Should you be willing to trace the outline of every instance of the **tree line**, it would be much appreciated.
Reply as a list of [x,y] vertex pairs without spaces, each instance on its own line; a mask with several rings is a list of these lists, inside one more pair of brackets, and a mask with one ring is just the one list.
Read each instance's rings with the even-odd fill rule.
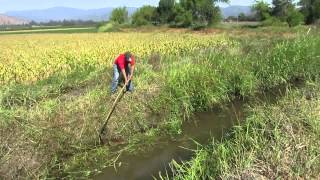
[[[218,2],[228,2],[228,0],[179,0],[179,2],[175,0],[160,0],[158,6],[156,7],[146,5],[138,9],[131,17],[131,24],[137,26],[148,25],[152,25],[167,24],[174,27],[192,27],[196,28],[209,26],[218,22],[222,20],[220,9],[217,5]],[[121,24],[129,22],[128,12],[125,7],[113,9],[110,20],[117,23]]]
[[[120,24],[131,24],[135,26],[150,25],[157,25],[166,24],[172,27],[188,27],[199,28],[211,26],[221,21],[222,17],[220,9],[217,4],[219,2],[229,3],[229,0],[178,0],[180,1],[172,0],[160,0],[157,7],[147,5],[140,8],[130,17],[128,16],[128,12],[125,7],[115,8],[112,12],[110,21]],[[257,0],[252,7],[253,14],[249,16],[245,16],[243,13],[239,15],[238,19],[243,20],[250,20],[261,21],[263,25],[268,25],[287,24],[291,27],[301,24],[310,24],[318,22],[320,17],[320,0],[301,0],[297,3],[294,3],[293,0],[272,0],[272,5],[262,0]]]
[[293,0],[272,0],[272,5],[262,0],[258,0],[252,7],[252,8],[256,15],[257,20],[261,21],[267,25],[272,25],[284,23],[288,24],[290,27],[295,26],[301,24],[308,24],[319,23],[320,13],[320,0],[301,0],[297,3],[294,3]]

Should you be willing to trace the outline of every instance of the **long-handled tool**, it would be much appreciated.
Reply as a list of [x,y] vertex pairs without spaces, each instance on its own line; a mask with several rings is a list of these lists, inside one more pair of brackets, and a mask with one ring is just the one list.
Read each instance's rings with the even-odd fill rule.
[[103,125],[100,131],[99,137],[100,139],[100,144],[101,144],[105,143],[103,142],[103,138],[102,136],[105,131],[106,131],[106,127],[108,123],[109,119],[110,119],[113,112],[114,111],[117,104],[120,98],[123,94],[124,93],[126,88],[128,84],[127,82],[122,88],[118,95],[113,103],[112,108],[111,108],[109,113],[106,119],[106,120]]

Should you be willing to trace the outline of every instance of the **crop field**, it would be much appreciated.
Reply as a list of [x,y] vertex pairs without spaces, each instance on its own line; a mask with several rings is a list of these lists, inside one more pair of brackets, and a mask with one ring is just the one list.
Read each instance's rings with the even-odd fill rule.
[[130,49],[138,57],[146,57],[153,53],[161,53],[161,55],[179,55],[199,49],[203,49],[216,46],[226,46],[229,42],[226,37],[221,35],[217,36],[207,35],[194,35],[186,34],[181,36],[177,33],[170,34],[134,33],[114,33],[110,34],[98,34],[92,35],[88,34],[80,35],[28,35],[24,37],[8,36],[2,36],[0,46],[1,50],[0,71],[0,83],[17,82],[21,83],[34,82],[48,77],[56,72],[65,74],[69,73],[76,68],[85,68],[89,66],[100,67],[110,67],[116,56]]
[[[163,32],[140,32],[48,34],[0,35],[0,178],[11,179],[67,178],[92,177],[108,166],[115,166],[120,153],[135,154],[155,147],[158,138],[167,135],[173,137],[182,133],[181,125],[195,112],[209,111],[211,107],[231,101],[236,97],[250,97],[259,92],[281,85],[289,84],[296,79],[307,81],[318,86],[320,71],[320,37],[317,29],[312,29],[308,35],[305,30],[293,32],[285,30],[272,36],[268,33],[248,29],[233,33],[219,32],[178,32],[173,31]],[[129,50],[135,55],[137,65],[134,79],[135,91],[124,95],[107,125],[109,145],[100,145],[99,140],[99,131],[116,96],[111,95],[112,64],[117,55]],[[198,156],[215,156],[199,151],[193,160],[183,165],[175,164],[177,179],[192,179],[200,172],[199,177],[226,177],[219,174],[220,170],[204,174],[192,163],[205,162]],[[310,170],[311,175],[317,174],[319,169],[315,168]],[[223,148],[239,149],[228,144]],[[205,151],[210,151],[216,146],[210,145]],[[311,149],[315,154],[319,153],[319,148]],[[195,168],[192,175],[185,173]],[[312,153],[311,159],[320,157]],[[278,111],[275,116],[283,117]],[[254,121],[253,114],[249,122]],[[257,111],[263,108],[257,106]],[[209,164],[208,171],[212,169]]]

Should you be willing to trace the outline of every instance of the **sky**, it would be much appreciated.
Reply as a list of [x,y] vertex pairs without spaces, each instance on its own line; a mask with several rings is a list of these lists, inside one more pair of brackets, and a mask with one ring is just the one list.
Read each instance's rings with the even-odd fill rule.
[[[0,0],[0,13],[4,13],[8,11],[29,10],[39,9],[43,9],[60,6],[84,9],[91,9],[109,7],[127,6],[128,7],[139,7],[143,5],[154,5],[154,6],[158,4],[159,0]],[[251,5],[255,0],[230,0],[230,5]],[[218,4],[223,7],[229,6],[226,4]],[[271,0],[267,0],[265,1],[271,2]]]

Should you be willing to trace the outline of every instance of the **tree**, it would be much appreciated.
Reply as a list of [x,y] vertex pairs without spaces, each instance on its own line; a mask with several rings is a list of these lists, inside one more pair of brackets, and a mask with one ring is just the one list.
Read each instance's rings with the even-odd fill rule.
[[234,16],[229,16],[225,19],[229,22],[230,21],[238,21],[238,17]]
[[229,0],[180,0],[176,2],[176,0],[160,0],[158,6],[155,11],[149,7],[144,8],[140,10],[132,16],[133,20],[133,24],[137,25],[141,25],[146,24],[151,21],[155,24],[161,23],[162,24],[169,24],[174,26],[183,27],[196,26],[200,27],[204,27],[215,23],[221,20],[221,16],[220,9],[216,4],[218,2],[229,2]]
[[246,15],[242,12],[242,14],[241,12],[238,16],[238,20],[241,21],[246,21],[247,19]]
[[122,24],[128,22],[128,12],[126,7],[121,7],[123,8],[117,8],[113,9],[110,20],[117,23]]
[[174,8],[174,14],[175,18],[174,21],[174,25],[177,27],[188,27],[192,25],[192,12],[190,10],[186,10],[180,5],[182,4],[176,4]]
[[184,8],[186,11],[190,11],[192,14],[192,18],[193,24],[196,24],[206,26],[210,25],[220,20],[221,19],[221,15],[219,7],[215,5],[218,2],[230,2],[227,0],[180,0],[180,3],[183,9]]
[[34,26],[39,24],[35,21],[33,20],[29,22],[29,25]]
[[157,9],[158,19],[160,22],[160,23],[166,24],[164,23],[168,23],[174,20],[173,13],[175,4],[175,0],[160,0]]
[[292,0],[273,0],[273,6],[272,14],[279,19],[284,22],[287,22],[290,27],[298,25],[302,23],[304,19],[304,16],[296,9],[295,4],[293,4]]
[[303,23],[304,19],[304,15],[295,8],[293,7],[294,8],[290,8],[288,11],[287,20],[286,20],[289,26],[291,27],[299,25]]
[[255,12],[256,16],[256,17],[259,21],[263,21],[268,19],[269,17],[270,19],[271,13],[271,9],[269,5],[269,4],[262,0],[258,0],[258,2],[257,0],[253,6],[252,5],[252,10]]
[[219,6],[215,6],[213,10],[212,18],[211,19],[209,25],[216,24],[222,21],[223,17]]
[[155,16],[156,8],[151,6],[144,6],[140,8],[132,15],[132,24],[138,26],[152,24],[154,20]]
[[292,0],[273,0],[272,3],[273,4],[272,15],[282,20],[282,21],[286,21],[286,20],[288,16],[289,10],[293,8],[294,6]]
[[299,4],[301,7],[301,12],[304,14],[305,18],[306,24],[310,24],[315,23],[317,19],[320,19],[320,0],[300,0]]

